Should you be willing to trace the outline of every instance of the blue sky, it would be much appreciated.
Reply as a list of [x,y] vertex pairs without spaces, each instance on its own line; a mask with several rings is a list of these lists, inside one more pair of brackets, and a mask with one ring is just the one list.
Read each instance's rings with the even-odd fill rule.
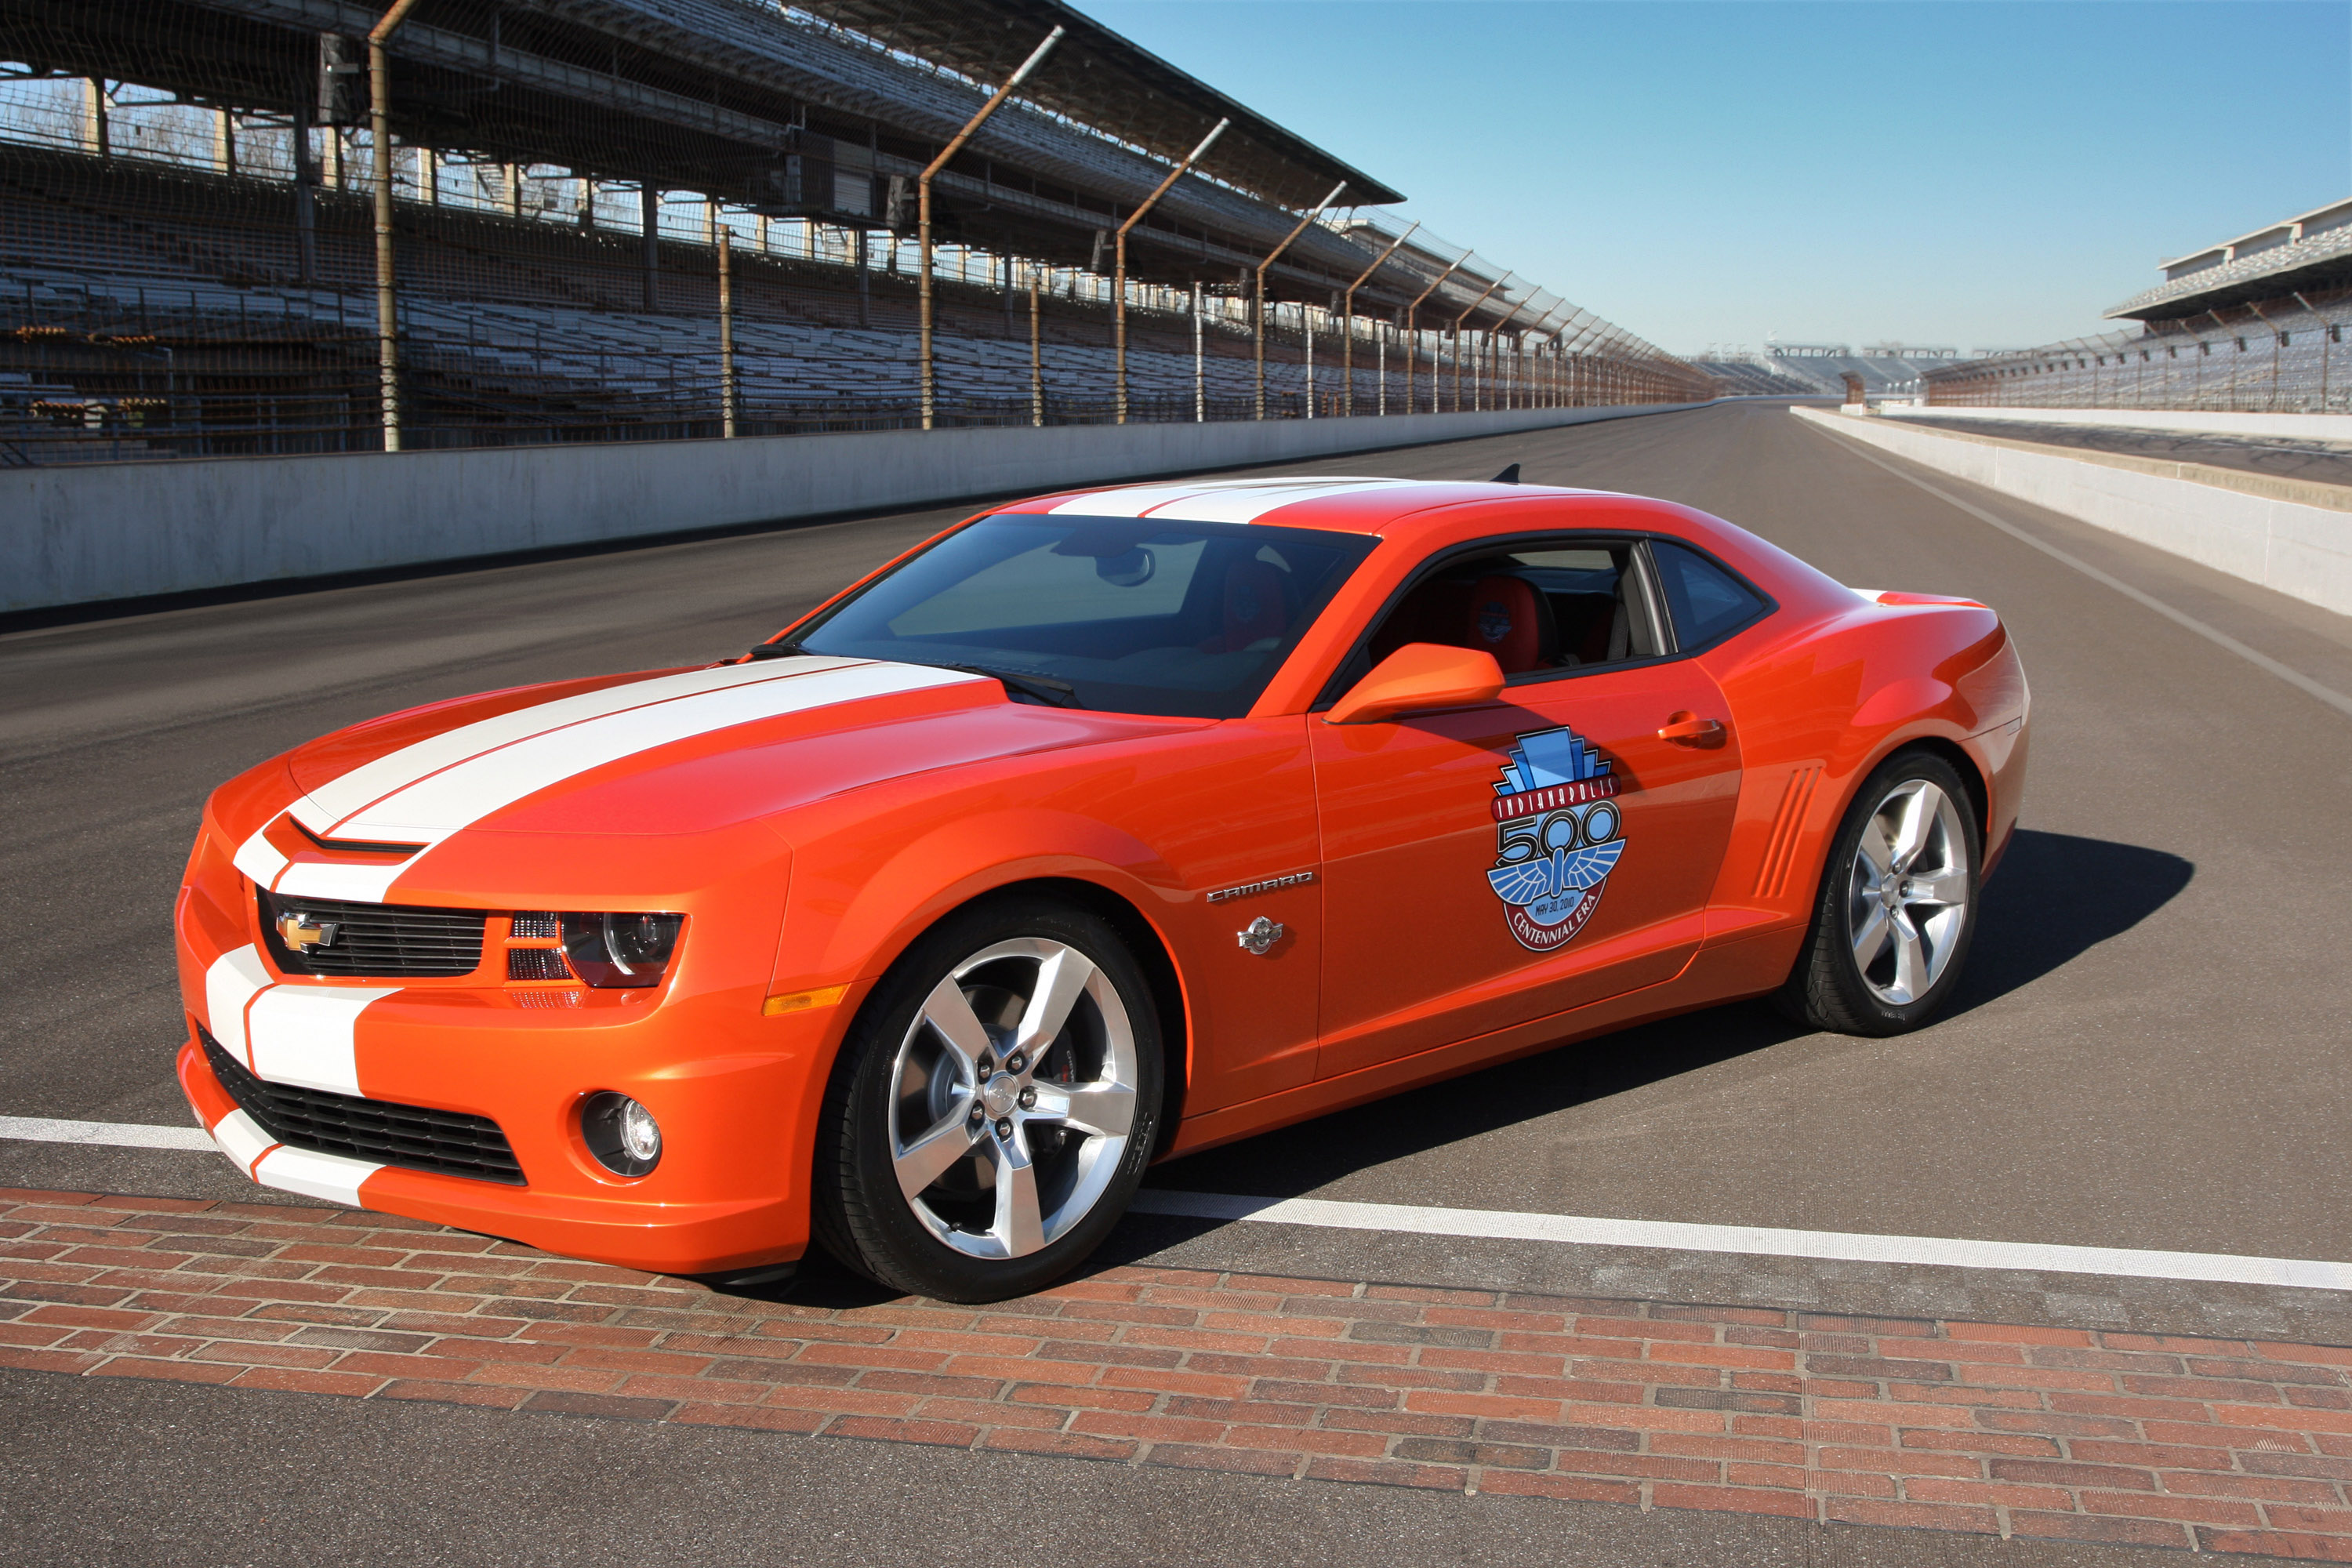
[[1596,5],[1515,0],[1076,0],[1086,12],[1408,195],[1403,212],[1676,353],[1766,339],[2018,346],[2110,329],[2098,312],[2159,280],[2156,262],[2352,193],[2352,5],[2335,0],[2192,4],[1668,0]]

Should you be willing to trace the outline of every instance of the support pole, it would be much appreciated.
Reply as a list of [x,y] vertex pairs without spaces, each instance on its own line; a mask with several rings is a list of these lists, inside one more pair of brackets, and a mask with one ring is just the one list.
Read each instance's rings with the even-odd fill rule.
[[1042,366],[1040,273],[1034,264],[1030,268],[1028,294],[1031,375],[1031,422],[1034,426],[1043,426],[1045,407]]
[[306,289],[315,283],[317,267],[315,198],[318,173],[310,146],[311,106],[305,96],[295,95],[289,133],[293,163],[298,282]]
[[1463,366],[1461,342],[1463,324],[1496,290],[1503,286],[1513,275],[1507,272],[1492,282],[1452,323],[1451,331],[1454,346],[1454,411],[1458,414],[1463,411]]
[[1342,179],[1310,213],[1306,214],[1278,245],[1257,266],[1255,270],[1253,316],[1255,373],[1255,418],[1262,421],[1265,416],[1265,271],[1307,226],[1323,214],[1345,190],[1347,182]]
[[401,424],[398,396],[397,320],[394,264],[393,163],[390,138],[390,92],[387,41],[414,8],[417,0],[396,0],[368,36],[371,95],[371,126],[381,416],[384,451],[401,450]]
[[[1409,415],[1414,412],[1412,386],[1415,353],[1418,343],[1417,310],[1468,258],[1470,252],[1466,251],[1438,274],[1425,289],[1406,308],[1403,319],[1406,344],[1403,397],[1404,412]],[[1435,363],[1433,358],[1432,381],[1434,387],[1437,373]]]
[[[1502,378],[1500,360],[1503,329],[1508,325],[1534,297],[1530,296],[1515,306],[1487,332],[1486,345],[1488,366],[1488,386],[1490,394],[1496,390]],[[1480,406],[1475,384],[1476,372],[1474,366],[1473,408]]]
[[1195,423],[1205,423],[1205,374],[1203,321],[1203,292],[1202,283],[1196,279],[1192,285],[1192,329],[1194,358]]
[[731,259],[731,229],[719,221],[719,205],[713,200],[709,209],[717,249],[722,437],[734,438],[738,434],[738,407],[739,404],[734,335],[734,308]]
[[[1377,271],[1420,226],[1417,220],[1394,240],[1348,286],[1343,298],[1343,415],[1352,416],[1354,386],[1352,372],[1353,319],[1352,301],[1359,288]],[[1381,390],[1384,402],[1384,385]]]
[[1316,395],[1314,367],[1314,336],[1309,305],[1302,304],[1301,310],[1303,331],[1305,335],[1305,416],[1311,420],[1315,416]]
[[1230,124],[1230,118],[1221,118],[1201,141],[1167,175],[1118,227],[1115,237],[1114,295],[1115,423],[1123,425],[1128,421],[1129,406],[1127,363],[1127,235],[1188,170],[1207,153]]
[[933,252],[931,213],[932,179],[962,148],[978,129],[1027,78],[1066,34],[1066,27],[1057,25],[1005,83],[980,109],[920,174],[918,183],[920,426],[928,431],[935,426],[934,306]]
[[102,159],[111,158],[110,117],[104,79],[93,77],[86,79],[84,105],[84,139],[97,156]]
[[2299,291],[2291,295],[2317,323],[2320,335],[2320,392],[2319,411],[2324,413],[2328,409],[2330,346],[2332,327]]
[[650,315],[658,310],[660,191],[647,179],[640,182],[641,261],[642,309]]

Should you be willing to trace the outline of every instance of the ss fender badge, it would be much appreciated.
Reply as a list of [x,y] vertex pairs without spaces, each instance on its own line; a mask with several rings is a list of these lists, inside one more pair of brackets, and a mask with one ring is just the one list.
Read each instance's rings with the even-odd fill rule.
[[1206,903],[1214,904],[1289,887],[1311,883],[1318,879],[1314,870],[1306,870],[1211,892],[1206,895]]

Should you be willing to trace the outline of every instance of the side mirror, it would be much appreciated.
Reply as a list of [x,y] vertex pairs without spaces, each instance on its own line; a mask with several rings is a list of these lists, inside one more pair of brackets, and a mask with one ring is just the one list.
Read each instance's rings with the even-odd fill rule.
[[1505,688],[1505,676],[1494,657],[1485,651],[1435,644],[1415,643],[1403,646],[1378,664],[1323,717],[1330,724],[1369,723],[1391,720],[1404,714],[1475,705],[1493,700]]

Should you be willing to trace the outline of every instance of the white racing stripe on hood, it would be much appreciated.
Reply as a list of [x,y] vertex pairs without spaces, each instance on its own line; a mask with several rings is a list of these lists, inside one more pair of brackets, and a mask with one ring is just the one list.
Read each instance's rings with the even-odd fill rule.
[[1277,509],[1306,500],[1419,484],[1426,481],[1393,479],[1328,476],[1303,476],[1219,481],[1196,481],[1090,492],[1055,504],[1052,513],[1114,517],[1149,517],[1188,521],[1252,522]]
[[313,833],[327,837],[339,821],[439,771],[502,746],[568,725],[630,710],[728,689],[796,679],[862,661],[807,657],[692,670],[616,685],[509,711],[432,736],[381,756],[298,798],[292,809],[296,819]]
[[[439,768],[338,819],[330,837],[434,845],[503,807],[592,769],[661,746],[743,724],[886,695],[986,680],[982,677],[919,665],[812,658],[774,661],[779,678],[673,695],[588,717],[538,725],[537,731]],[[402,868],[385,868],[385,886]],[[644,684],[662,688],[674,677]]]

